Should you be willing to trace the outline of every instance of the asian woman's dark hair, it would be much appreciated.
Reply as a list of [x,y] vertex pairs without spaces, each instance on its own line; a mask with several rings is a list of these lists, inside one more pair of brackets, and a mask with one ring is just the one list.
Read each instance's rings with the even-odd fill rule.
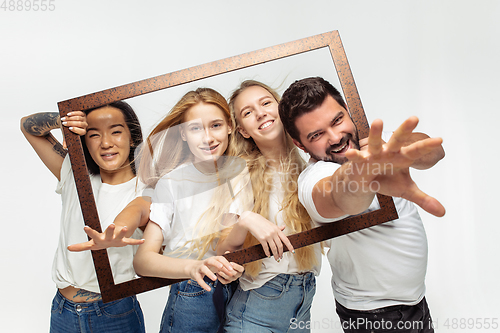
[[[93,111],[107,106],[115,108],[121,111],[124,117],[126,123],[129,129],[131,136],[131,145],[130,149],[129,156],[130,165],[134,174],[136,174],[134,159],[134,153],[135,149],[141,144],[143,140],[141,127],[137,116],[133,109],[128,103],[122,101],[118,101],[106,105],[91,109],[85,111],[86,116]],[[99,167],[92,158],[90,154],[86,145],[85,138],[82,136],[81,141],[88,170],[91,175],[96,175],[101,173]]]

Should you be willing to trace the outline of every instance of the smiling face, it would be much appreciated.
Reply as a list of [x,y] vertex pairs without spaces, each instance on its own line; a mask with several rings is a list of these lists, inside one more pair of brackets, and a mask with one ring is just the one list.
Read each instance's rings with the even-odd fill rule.
[[91,111],[87,116],[88,127],[85,139],[88,150],[92,158],[99,167],[101,176],[104,182],[107,176],[111,174],[115,177],[118,176],[122,178],[120,181],[126,181],[132,179],[134,175],[130,166],[129,157],[131,142],[131,135],[122,112],[116,108],[108,106]]
[[262,87],[258,86],[250,86],[241,92],[235,100],[234,103],[235,116],[239,125],[238,130],[243,137],[248,138],[252,138],[258,146],[266,145],[278,139],[282,139],[284,132],[283,126],[279,117],[278,110],[278,103],[271,93]]
[[218,107],[214,105],[201,102],[191,107],[186,113],[181,129],[181,136],[183,141],[186,141],[192,154],[193,154],[195,163],[216,159],[224,154],[228,146],[229,139],[228,136],[231,132],[231,129],[222,110]]
[[345,156],[346,151],[352,148],[359,149],[359,142],[357,130],[346,109],[339,104],[335,99],[328,95],[320,106],[313,110],[300,116],[295,120],[295,124],[300,134],[300,142],[294,140],[294,143],[316,160],[320,160],[334,162],[342,164],[348,160]]

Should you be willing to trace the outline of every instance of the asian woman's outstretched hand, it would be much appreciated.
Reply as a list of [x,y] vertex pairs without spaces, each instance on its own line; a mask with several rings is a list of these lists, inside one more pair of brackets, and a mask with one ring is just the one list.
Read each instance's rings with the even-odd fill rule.
[[141,240],[125,237],[129,229],[125,226],[115,226],[114,224],[110,224],[104,232],[100,233],[93,229],[87,226],[84,227],[84,232],[92,239],[86,242],[75,244],[68,246],[69,251],[77,252],[89,250],[98,250],[107,248],[112,247],[121,247],[129,245],[137,245],[141,244],[145,241],[142,238]]

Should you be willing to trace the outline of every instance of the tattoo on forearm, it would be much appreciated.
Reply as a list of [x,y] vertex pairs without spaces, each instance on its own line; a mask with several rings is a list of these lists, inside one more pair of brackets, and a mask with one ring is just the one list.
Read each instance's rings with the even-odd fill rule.
[[52,144],[54,151],[61,156],[64,157],[66,156],[67,152],[60,143],[55,138],[50,132],[52,129],[56,129],[60,127],[59,113],[55,112],[45,112],[43,113],[38,113],[31,116],[26,119],[23,125],[26,132],[32,135],[44,137],[48,142]]
[[62,157],[64,158],[66,156],[67,152],[63,147],[61,143],[55,139],[55,137],[50,133],[45,136],[46,140],[50,142],[53,146],[53,150]]
[[44,136],[48,134],[52,130],[60,127],[59,117],[59,113],[55,112],[45,112],[43,113],[38,113],[31,116],[27,118],[23,125],[26,132],[32,135],[39,136]]
[[78,297],[86,298],[85,299],[85,301],[96,301],[101,299],[101,294],[88,291],[83,289],[79,289],[73,298],[74,299]]

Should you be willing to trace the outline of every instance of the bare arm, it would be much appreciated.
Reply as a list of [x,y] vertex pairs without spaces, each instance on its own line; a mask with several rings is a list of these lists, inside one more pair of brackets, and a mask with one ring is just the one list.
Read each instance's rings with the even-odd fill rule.
[[249,231],[260,243],[263,247],[265,253],[269,258],[273,254],[276,259],[281,259],[283,252],[283,244],[288,248],[290,252],[294,253],[293,246],[283,232],[285,226],[278,226],[258,214],[248,211],[246,211],[239,217],[238,222],[233,225],[229,235],[220,241],[217,246],[217,254],[221,254],[241,249]]
[[[379,168],[381,161],[383,167],[384,161],[365,160],[357,162],[350,161],[346,162],[335,171],[331,177],[326,177],[322,179],[314,186],[312,195],[315,206],[319,214],[326,218],[337,218],[346,215],[353,215],[361,213],[368,208],[373,200],[375,193],[369,186],[374,177],[369,170],[373,171],[375,165]],[[371,127],[365,150],[368,155],[376,155],[380,150],[383,142],[381,138],[382,130],[382,124],[378,122],[374,122]],[[384,172],[383,169],[377,172]]]
[[[55,112],[45,112],[43,113],[38,113],[21,118],[21,130],[40,158],[50,171],[55,175],[57,179],[60,179],[60,171],[64,158],[67,153],[63,146],[49,131],[60,128],[61,124],[59,117],[59,113]],[[87,127],[86,119],[84,113],[80,111],[73,111],[63,120],[63,125],[68,127],[77,134],[84,135]]]
[[137,197],[126,206],[117,216],[114,221],[104,232],[100,233],[93,229],[87,226],[83,228],[91,240],[83,243],[75,244],[68,246],[68,250],[73,251],[97,250],[112,247],[122,247],[128,245],[138,245],[143,243],[143,240],[139,240],[130,238],[134,232],[139,227],[144,226],[148,223],[150,210],[151,200],[149,197]]
[[133,233],[136,228],[146,226],[149,220],[151,202],[151,198],[143,196],[144,197],[137,197],[126,206],[117,216],[114,221],[114,225],[122,227],[126,227],[129,229],[127,233],[125,233],[125,237],[130,237]]
[[352,170],[356,171],[356,166],[351,162],[346,162],[338,169],[335,172],[332,176],[323,178],[314,186],[312,195],[314,204],[319,214],[326,218],[335,218],[347,215],[354,215],[362,212],[367,209],[373,200],[375,193],[368,188],[369,180],[361,175],[354,174]]
[[203,280],[204,276],[208,276],[211,280],[215,281],[218,277],[213,272],[222,273],[226,277],[232,277],[236,275],[241,275],[241,273],[233,268],[233,265],[221,256],[213,257],[203,260],[198,260],[173,258],[160,254],[159,251],[163,242],[163,236],[161,228],[155,223],[148,223],[144,234],[145,242],[141,244],[134,258],[134,268],[138,275],[177,279],[184,278],[191,278],[197,281],[205,290],[210,291],[210,287]]
[[[241,249],[248,234],[248,230],[241,225],[241,223],[233,223],[230,222],[225,225],[231,225],[231,227],[223,230],[223,234],[218,243],[216,251],[218,255],[222,255],[228,251],[231,252]],[[240,222],[240,217],[232,214],[230,216],[225,218],[236,219]]]

